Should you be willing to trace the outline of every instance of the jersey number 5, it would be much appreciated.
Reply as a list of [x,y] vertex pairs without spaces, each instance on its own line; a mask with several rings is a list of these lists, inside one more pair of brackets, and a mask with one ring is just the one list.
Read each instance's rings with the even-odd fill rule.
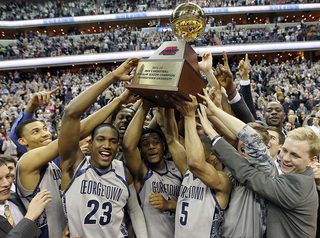
[[188,212],[186,209],[189,205],[189,203],[187,202],[182,202],[182,206],[181,215],[179,221],[180,219],[180,223],[183,227],[184,226],[187,224]]
[[[98,201],[96,200],[89,200],[87,204],[87,207],[92,207],[93,205],[93,209],[86,215],[84,222],[84,224],[96,224],[97,222],[98,221],[94,218],[92,218],[97,212],[99,208],[100,205]],[[111,221],[112,209],[112,205],[110,202],[106,202],[102,204],[102,210],[104,211],[102,215],[100,216],[99,220],[99,224],[102,225],[106,225]]]

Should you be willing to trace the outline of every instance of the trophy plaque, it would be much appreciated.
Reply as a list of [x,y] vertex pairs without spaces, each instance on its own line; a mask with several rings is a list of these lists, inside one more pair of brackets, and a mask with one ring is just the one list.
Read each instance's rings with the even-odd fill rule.
[[159,106],[163,107],[174,108],[174,106],[162,99],[165,94],[170,95],[175,94],[187,100],[191,101],[189,94],[196,95],[202,93],[202,89],[206,87],[206,83],[202,78],[199,70],[197,54],[187,42],[195,39],[204,33],[206,21],[203,10],[197,5],[192,3],[185,3],[178,6],[173,12],[171,16],[171,26],[173,33],[180,41],[172,41],[164,42],[148,59],[140,60],[136,69],[134,77],[131,84],[125,85],[129,90],[149,100],[154,102]]

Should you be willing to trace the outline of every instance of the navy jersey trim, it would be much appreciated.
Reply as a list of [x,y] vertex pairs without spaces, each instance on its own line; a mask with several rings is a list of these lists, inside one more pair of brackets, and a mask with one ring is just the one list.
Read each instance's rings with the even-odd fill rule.
[[166,172],[162,173],[158,172],[159,171],[153,170],[151,167],[150,169],[156,173],[161,176],[167,175],[169,173],[175,177],[180,180],[180,182],[182,181],[182,177],[179,176],[175,174],[168,170],[167,162],[165,160],[164,163],[165,161],[165,166]]
[[87,167],[83,169],[82,168],[87,161],[87,158],[84,158],[73,177],[69,184],[63,193],[62,196],[66,195],[65,194],[69,189],[72,184],[73,184],[74,180],[83,174],[88,170],[91,168],[98,176],[102,176],[110,172],[113,172],[118,179],[123,182],[123,183],[126,187],[130,196],[129,186],[128,185],[126,173],[125,167],[123,162],[122,161],[123,165],[125,174],[125,179],[116,173],[114,168],[112,168],[113,166],[111,162],[110,166],[111,164],[111,169],[103,172],[98,171],[91,163]]
[[140,188],[137,194],[141,194],[140,193],[142,190],[144,186],[146,181],[153,175],[153,169],[152,171],[149,167],[147,171],[147,172],[143,180],[142,180]]
[[125,184],[128,190],[129,197],[128,195],[129,198],[131,196],[129,187],[127,173],[126,166],[124,162],[125,161],[121,161],[123,166],[125,178],[126,183]]
[[41,238],[48,238],[49,236],[49,231],[48,224],[46,224],[46,225],[38,229],[42,230],[40,231],[42,232],[40,236],[38,237]]
[[129,197],[130,195],[130,193],[128,184],[127,180],[122,178],[121,176],[116,173],[114,169],[111,170],[107,172],[113,172],[116,176],[119,180],[120,178],[120,181],[122,181],[126,187],[128,191]]
[[216,203],[216,207],[217,205],[220,211],[225,211],[226,208],[222,209],[218,201],[217,200],[215,193],[216,193],[214,189],[210,188],[211,193]]
[[[42,180],[48,167],[49,167],[49,163],[52,163],[50,162],[48,163],[42,167],[41,171],[40,172],[40,178],[35,188],[32,193],[26,196],[21,196],[23,195],[18,193],[19,189],[16,189],[16,193],[22,198],[25,198],[30,202],[35,195],[40,191],[40,188],[39,187]],[[15,182],[16,188],[18,188],[17,186],[17,182]]]
[[73,183],[76,178],[83,174],[86,170],[87,169],[81,170],[81,169],[86,161],[86,158],[84,158],[82,162],[80,164],[76,172],[70,182],[65,190],[63,191],[62,196],[65,196],[65,194],[69,189]]

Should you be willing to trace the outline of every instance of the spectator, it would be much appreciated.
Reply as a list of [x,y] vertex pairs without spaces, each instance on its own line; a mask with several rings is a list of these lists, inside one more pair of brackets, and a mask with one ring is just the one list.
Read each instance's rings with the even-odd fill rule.
[[8,133],[5,137],[5,139],[2,145],[2,151],[3,151],[5,155],[17,156],[17,147],[11,139],[10,138]]
[[288,98],[290,97],[286,96],[285,101],[282,105],[285,113],[287,113],[290,109],[295,110],[295,107],[293,103],[289,101],[291,100]]

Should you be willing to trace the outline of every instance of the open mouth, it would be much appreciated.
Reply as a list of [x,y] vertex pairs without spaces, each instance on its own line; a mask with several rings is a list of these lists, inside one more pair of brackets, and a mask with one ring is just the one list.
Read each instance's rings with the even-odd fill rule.
[[119,128],[119,132],[122,133],[124,133],[126,131],[127,127],[125,126],[120,126]]
[[10,188],[7,189],[2,191],[1,190],[0,194],[6,194],[10,192]]
[[283,161],[282,162],[283,166],[286,168],[287,167],[288,168],[293,166],[289,164],[288,164]]
[[158,153],[149,153],[148,156],[150,157],[154,157],[158,155]]
[[111,156],[112,154],[109,152],[102,151],[101,153],[100,151],[100,154],[103,160],[108,160]]

